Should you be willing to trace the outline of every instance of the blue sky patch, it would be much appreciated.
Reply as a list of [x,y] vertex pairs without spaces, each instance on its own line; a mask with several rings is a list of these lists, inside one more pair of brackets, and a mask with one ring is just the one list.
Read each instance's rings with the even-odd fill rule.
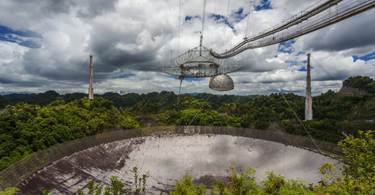
[[296,43],[295,42],[295,40],[293,39],[288,41],[282,42],[280,43],[278,47],[278,50],[277,51],[290,54],[291,53],[296,50],[292,47],[292,44]]
[[42,38],[44,38],[41,35],[33,31],[27,30],[28,29],[20,30],[15,30],[15,31],[8,27],[4,26],[3,27],[0,23],[0,35],[7,34],[13,34],[24,37]]
[[255,10],[257,11],[262,10],[272,9],[271,4],[269,0],[261,0],[260,5],[255,6]]
[[16,43],[23,46],[31,48],[40,48],[41,46],[37,43],[32,40],[28,39],[26,40],[21,38],[21,37],[28,38],[43,38],[41,35],[33,31],[27,30],[28,29],[20,30],[12,30],[11,28],[4,26],[0,24],[0,41],[3,41]]
[[115,76],[117,77],[112,77],[112,79],[126,78],[128,78],[136,75],[134,74],[122,74],[124,75]]
[[187,16],[189,15],[185,16],[185,21],[187,21],[191,20],[195,18],[199,18],[199,19],[202,17],[198,16]]
[[[203,80],[205,78],[184,78],[183,82],[186,81],[188,82],[199,81]],[[179,80],[179,77],[178,76],[170,75],[163,75],[165,76],[173,78],[177,80]]]
[[238,11],[234,12],[234,15],[241,15],[243,12],[243,8],[241,6]]
[[248,15],[249,14],[245,14],[243,13],[244,9],[245,8],[240,7],[238,11],[237,11],[230,15],[233,17],[234,17],[236,22],[239,22],[246,18]]
[[225,17],[221,15],[217,14],[212,14],[208,17],[210,18],[214,18],[215,21],[222,19],[225,20]]
[[363,56],[357,57],[359,56],[352,56],[353,58],[353,62],[355,62],[359,59],[365,61],[366,61],[370,60],[375,59],[375,50],[374,52],[367,54]]
[[185,78],[184,81],[190,82],[197,81],[201,81],[205,78]]
[[236,30],[235,30],[233,25],[228,22],[227,18],[221,15],[213,14],[212,14],[208,17],[210,18],[214,18],[215,21],[219,21],[219,23],[224,23],[234,31],[232,32],[236,32]]
[[[303,68],[298,69],[298,71],[307,72],[307,70],[305,66],[301,67]],[[315,68],[314,67],[310,65],[310,68],[311,70]]]

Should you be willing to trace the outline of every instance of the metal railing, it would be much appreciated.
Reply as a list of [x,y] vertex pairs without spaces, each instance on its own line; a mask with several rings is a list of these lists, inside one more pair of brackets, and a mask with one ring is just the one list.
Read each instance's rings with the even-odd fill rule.
[[[234,47],[223,53],[219,54],[213,51],[210,52],[213,57],[220,59],[224,59],[229,58],[235,56],[244,51],[249,49],[253,49],[263,47],[287,41],[320,29],[325,27],[336,23],[361,13],[374,8],[375,6],[375,0],[360,0],[350,1],[348,0],[334,6],[335,10],[327,9],[332,7],[330,6],[325,7],[325,10],[320,12],[316,14],[305,13],[300,16],[294,16],[275,27],[261,33],[252,37],[244,39],[244,40],[234,46]],[[292,24],[285,27],[281,27],[285,24]]]
[[[101,144],[137,137],[159,134],[219,134],[246,137],[271,141],[314,151],[317,151],[315,145],[311,139],[306,137],[288,134],[278,131],[271,131],[251,129],[238,128],[214,126],[167,126],[163,127],[155,127],[127,130],[121,130],[111,131],[86,137],[63,143],[54,146],[32,154],[10,166],[0,173],[0,191],[1,191],[8,187],[16,187],[22,183],[26,179],[44,167],[64,157]],[[335,144],[319,140],[315,140],[319,147],[324,152],[341,156],[343,154],[341,147]]]

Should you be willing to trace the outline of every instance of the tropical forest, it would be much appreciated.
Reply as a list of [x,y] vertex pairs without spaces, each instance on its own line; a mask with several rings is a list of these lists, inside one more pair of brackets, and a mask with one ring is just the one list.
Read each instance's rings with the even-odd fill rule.
[[[267,172],[267,179],[260,184],[256,183],[252,175],[255,170],[250,167],[242,172],[237,173],[234,168],[228,167],[228,180],[224,182],[218,181],[209,192],[213,194],[375,194],[375,145],[374,134],[375,124],[375,81],[368,77],[357,76],[346,79],[341,90],[336,92],[330,90],[317,96],[313,97],[313,120],[303,121],[305,113],[305,97],[290,93],[275,93],[268,95],[252,95],[246,96],[224,95],[217,95],[205,93],[193,94],[178,94],[166,91],[143,94],[129,93],[121,95],[117,93],[110,92],[102,94],[95,94],[94,100],[88,100],[86,93],[60,94],[52,90],[37,94],[16,94],[0,95],[0,171],[4,170],[11,165],[31,154],[61,143],[117,129],[133,129],[160,126],[185,126],[189,125],[210,126],[220,126],[275,131],[282,131],[289,134],[304,136],[309,136],[303,127],[310,133],[312,138],[337,144],[343,147],[345,165],[342,175],[332,174],[335,168],[329,163],[322,165],[320,172],[327,177],[317,185],[303,185],[297,180],[287,180],[281,175],[277,175],[272,172]],[[135,191],[131,192],[120,191],[123,185],[115,176],[111,178],[112,186],[104,186],[91,181],[88,185],[89,194],[123,194],[144,194],[145,188],[139,184],[147,182],[148,174],[140,175],[134,174],[140,182]],[[176,182],[175,189],[169,194],[209,194],[205,185],[194,186],[188,173],[184,178]],[[0,194],[17,194],[17,188],[8,188]],[[138,173],[135,166],[134,172]],[[44,193],[49,193],[47,188]],[[78,194],[84,194],[81,190]]]

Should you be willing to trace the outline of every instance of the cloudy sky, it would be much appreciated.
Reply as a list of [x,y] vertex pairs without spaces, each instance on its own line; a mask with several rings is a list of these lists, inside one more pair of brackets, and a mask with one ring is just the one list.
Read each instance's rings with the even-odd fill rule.
[[[160,72],[161,68],[170,66],[171,52],[173,58],[199,45],[199,33],[202,27],[203,0],[77,0],[0,0],[0,92],[29,92],[38,93],[53,89],[59,93],[87,92],[88,84],[89,56],[91,52],[94,56],[94,93],[117,92],[133,92],[140,93],[159,92],[164,90],[178,93],[179,79]],[[338,91],[344,79],[358,75],[374,77],[375,69],[375,9],[320,30],[287,42],[253,50],[248,50],[227,61],[231,64],[239,64],[246,67],[240,71],[229,74],[235,82],[235,89],[228,92],[217,92],[208,88],[208,78],[184,81],[182,87],[182,93],[206,92],[218,94],[233,94],[240,95],[263,94],[268,95],[279,90],[304,95],[305,91],[306,61],[306,53],[311,53],[313,96],[331,90]],[[243,39],[245,35],[250,36],[279,23],[298,13],[319,0],[252,0],[250,5],[250,0],[230,0],[228,5],[228,0],[207,0],[203,45],[219,53],[230,48]],[[259,61],[254,54],[259,55]]]

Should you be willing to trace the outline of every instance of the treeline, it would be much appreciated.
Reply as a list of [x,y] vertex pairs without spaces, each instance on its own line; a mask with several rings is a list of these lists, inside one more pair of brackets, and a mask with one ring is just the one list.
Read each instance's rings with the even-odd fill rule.
[[14,106],[8,106],[0,112],[0,172],[4,169],[24,157],[32,153],[52,146],[64,142],[91,135],[102,132],[106,129],[114,128],[118,127],[128,129],[139,128],[138,124],[134,118],[114,107],[113,102],[99,97],[89,102],[86,97],[66,104],[63,99],[59,98],[46,106],[32,105],[25,103],[19,103]]
[[375,82],[372,78],[364,76],[365,77],[359,76],[355,76],[357,77],[350,77],[343,82],[343,86],[355,88],[361,89],[367,91],[367,92],[372,94],[375,93]]
[[[304,120],[305,104],[305,98],[291,93],[285,94],[257,95],[253,96],[213,95],[204,93],[196,95],[186,94],[181,95],[177,105],[178,95],[171,92],[140,94],[131,93],[123,95],[112,93],[95,96],[94,100],[89,101],[83,93],[61,95],[53,91],[38,94],[13,94],[0,97],[0,105],[6,105],[0,111],[0,171],[8,166],[31,153],[60,143],[101,132],[107,129],[116,128],[135,128],[149,126],[195,125],[214,126],[226,126],[284,131],[291,134],[307,136],[304,126],[314,138],[335,143],[343,139],[345,134],[356,134],[357,130],[366,130],[375,129],[375,123],[370,121],[375,120],[375,94],[346,96],[330,91],[313,98],[314,121],[303,121],[303,127],[296,118],[295,113],[300,120]],[[289,105],[293,108],[294,112],[290,109]]]
[[[119,93],[108,92],[101,95],[99,94],[95,94],[94,97],[101,97],[110,100],[114,102],[114,106],[118,108],[123,107],[128,107],[133,106],[142,100],[146,99],[153,103],[165,108],[169,107],[176,103],[178,95],[171,92],[163,91],[159,93],[155,92],[145,94],[129,93],[123,95],[117,94]],[[61,95],[55,91],[51,90],[43,93],[33,94],[16,94],[0,95],[0,109],[4,108],[8,105],[15,105],[18,103],[22,102],[30,104],[36,104],[41,106],[45,106],[56,100],[58,97],[63,99],[66,103],[86,97],[88,97],[88,95],[84,93],[73,93],[69,94]],[[250,100],[257,98],[259,95],[242,96],[228,95],[211,95],[210,101],[218,105],[224,102],[227,103],[244,103]],[[204,93],[195,95],[189,94],[182,94],[181,97],[194,97],[198,99],[207,98],[207,94]]]

